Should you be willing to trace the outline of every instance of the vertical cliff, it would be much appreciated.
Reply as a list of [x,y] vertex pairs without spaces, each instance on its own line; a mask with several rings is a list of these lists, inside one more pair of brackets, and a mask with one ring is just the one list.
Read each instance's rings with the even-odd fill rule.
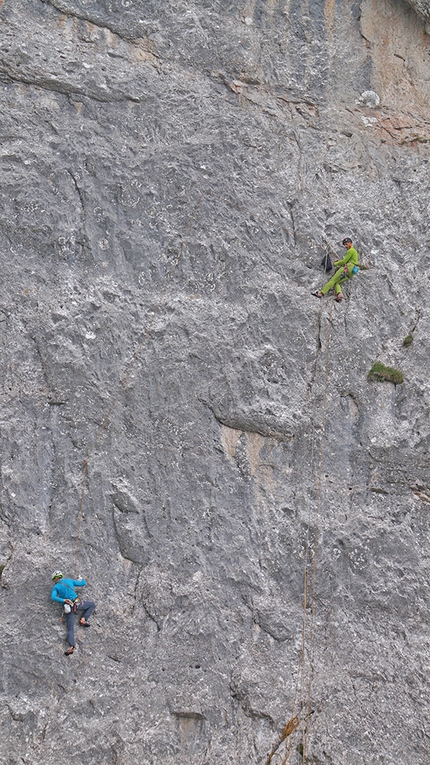
[[[429,403],[429,146],[430,140],[428,3],[280,0],[154,2],[150,0],[3,0],[0,6],[1,158],[1,335],[0,596],[1,610],[0,759],[8,765],[74,765],[264,765],[284,761],[317,765],[425,765],[429,760]],[[50,602],[51,572],[56,569],[88,579],[84,594],[98,603],[90,630],[78,629],[75,655],[67,659],[61,608]],[[343,304],[310,295],[326,278],[319,263],[329,247],[342,258],[345,235],[352,236],[364,269],[346,286]],[[404,383],[368,381],[368,373],[376,360],[403,373]]]

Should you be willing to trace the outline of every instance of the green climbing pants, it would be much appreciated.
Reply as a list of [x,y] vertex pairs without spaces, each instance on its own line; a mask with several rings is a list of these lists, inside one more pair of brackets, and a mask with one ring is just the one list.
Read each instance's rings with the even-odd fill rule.
[[351,273],[346,274],[343,267],[340,267],[335,273],[331,279],[322,287],[321,292],[325,295],[328,291],[334,287],[335,293],[337,295],[342,292],[340,284],[353,277]]

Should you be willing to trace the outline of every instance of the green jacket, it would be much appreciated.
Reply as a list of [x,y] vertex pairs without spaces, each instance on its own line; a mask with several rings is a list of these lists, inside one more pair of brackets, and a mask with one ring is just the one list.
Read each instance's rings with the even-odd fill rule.
[[351,246],[347,251],[343,259],[334,262],[334,267],[346,266],[349,273],[356,264],[358,266],[359,261],[359,257],[357,252],[354,247]]

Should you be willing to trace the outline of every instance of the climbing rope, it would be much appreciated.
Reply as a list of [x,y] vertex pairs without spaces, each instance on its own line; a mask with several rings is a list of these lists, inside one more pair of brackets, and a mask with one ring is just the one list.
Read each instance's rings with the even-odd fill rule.
[[[280,757],[283,765],[287,762],[291,749],[291,737],[300,727],[300,720],[295,711],[297,700],[299,680],[301,685],[301,705],[306,711],[302,732],[302,765],[306,764],[309,736],[309,726],[311,714],[311,699],[313,672],[313,653],[315,610],[315,598],[317,575],[317,557],[321,495],[323,451],[327,400],[327,389],[331,331],[331,322],[334,300],[333,298],[328,321],[328,330],[322,419],[317,488],[317,498],[314,522],[313,561],[311,570],[309,564],[309,546],[307,544],[304,581],[302,639],[300,663],[301,667],[298,675],[292,716],[285,726],[279,739],[268,755],[266,765],[270,765],[274,757]],[[267,218],[216,194],[206,189],[201,194],[195,206],[182,240],[176,257],[171,267],[148,326],[119,384],[114,397],[83,463],[74,560],[74,576],[76,576],[77,559],[78,559],[86,482],[88,474],[88,464],[107,425],[121,393],[150,335],[171,280],[181,258],[184,246],[192,228],[203,199],[206,194],[220,200],[242,212],[245,212],[267,223]],[[309,627],[307,623],[307,611],[310,586],[311,605]],[[283,742],[287,742],[284,759],[277,751]],[[308,674],[307,685],[305,680],[306,648],[308,661]],[[285,230],[285,227],[270,220],[271,224]],[[302,236],[314,247],[316,243]],[[330,243],[325,239],[326,246],[332,250]]]
[[96,434],[96,436],[89,450],[83,463],[81,485],[81,489],[77,525],[77,533],[74,560],[74,576],[76,576],[77,560],[79,551],[81,526],[83,517],[83,511],[86,481],[88,472],[88,463],[98,443],[100,438],[108,423],[120,395],[150,335],[171,280],[181,258],[184,246],[190,233],[204,197],[209,192],[203,191],[200,195],[189,220],[188,226],[182,238],[177,255],[170,269],[150,321],[142,339],[132,357],[129,363],[124,376],[119,383],[117,390],[109,408]]
[[[281,737],[273,747],[266,761],[266,765],[271,765],[274,756],[280,757],[282,765],[285,765],[290,755],[293,743],[292,736],[298,729],[300,725],[300,721],[297,711],[297,701],[300,687],[300,707],[304,712],[302,731],[302,741],[298,748],[302,758],[302,765],[306,763],[308,750],[310,721],[312,713],[311,705],[313,672],[313,657],[315,622],[315,607],[317,576],[317,561],[322,480],[323,457],[327,403],[327,395],[331,338],[332,317],[334,302],[333,297],[328,318],[327,347],[326,351],[320,443],[317,476],[317,493],[315,511],[313,517],[314,535],[312,549],[312,559],[310,560],[310,547],[308,542],[306,547],[304,572],[302,631],[299,664],[291,718],[285,727]],[[311,468],[314,461],[314,428],[312,432],[311,453]],[[285,750],[283,756],[277,751],[285,741]],[[309,504],[308,533],[311,525],[311,508]],[[310,612],[309,621],[307,614],[309,602]]]
[[317,485],[317,499],[314,520],[314,535],[312,576],[311,585],[311,610],[309,632],[309,646],[308,644],[309,657],[308,661],[309,669],[307,695],[307,706],[305,723],[303,733],[302,765],[306,764],[309,736],[309,726],[311,714],[311,698],[313,674],[313,650],[315,619],[315,598],[317,578],[317,560],[319,529],[319,524],[321,504],[321,495],[324,441],[327,404],[327,398],[328,378],[330,354],[332,315],[335,300],[332,298],[328,321],[327,344],[325,367],[325,374],[323,392],[323,406],[321,426],[321,431]]
[[[88,472],[88,463],[98,443],[100,438],[108,423],[118,399],[149,336],[162,304],[165,295],[173,275],[181,258],[183,248],[191,230],[204,196],[210,196],[241,212],[245,212],[251,215],[267,224],[267,217],[260,214],[219,195],[209,190],[204,190],[197,201],[180,245],[177,256],[172,265],[146,331],[129,364],[124,378],[120,381],[117,391],[99,428],[83,463],[77,526],[77,533],[74,560],[74,570],[75,576],[80,543],[81,524],[82,524],[86,481]],[[285,230],[284,226],[269,219],[270,224]],[[316,243],[305,237],[301,237],[314,247]]]
[[293,716],[286,725],[283,731],[279,740],[276,744],[272,749],[266,761],[266,765],[271,765],[272,760],[274,756],[280,757],[282,761],[282,765],[286,765],[285,764],[289,756],[289,747],[286,751],[286,754],[284,758],[276,751],[281,745],[291,734],[295,732],[299,726],[300,721],[298,716]]

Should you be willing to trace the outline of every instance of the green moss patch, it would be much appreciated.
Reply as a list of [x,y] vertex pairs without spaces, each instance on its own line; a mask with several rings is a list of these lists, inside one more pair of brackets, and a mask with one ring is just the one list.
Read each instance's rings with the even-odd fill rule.
[[407,347],[411,345],[413,341],[413,336],[410,332],[405,338],[402,345],[405,347]]
[[376,362],[372,367],[367,376],[368,381],[389,382],[396,384],[400,384],[404,382],[404,380],[402,372],[393,368],[386,366],[379,362]]

